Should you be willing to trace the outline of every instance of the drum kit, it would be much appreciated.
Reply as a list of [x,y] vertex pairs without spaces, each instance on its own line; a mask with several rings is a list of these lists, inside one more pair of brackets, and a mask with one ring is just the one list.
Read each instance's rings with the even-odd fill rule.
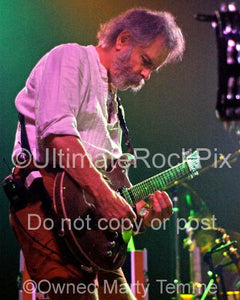
[[[217,221],[211,213],[205,202],[191,186],[187,182],[186,178],[175,183],[182,195],[180,187],[184,189],[185,199],[185,207],[181,207],[183,214],[187,215],[187,221],[184,228],[187,236],[183,242],[183,247],[188,249],[189,263],[189,280],[191,285],[192,299],[216,299],[221,300],[230,299],[235,299],[240,300],[240,233],[235,231],[226,230],[219,225]],[[178,260],[179,258],[178,247],[175,247],[176,261],[176,269],[175,278],[181,283],[180,277],[179,264]],[[228,160],[232,163],[238,162],[240,152],[238,149]],[[205,172],[214,167],[212,163],[199,171],[199,173]],[[188,299],[189,295],[183,294],[179,294],[175,299]],[[218,161],[214,163],[221,164],[221,156]],[[202,222],[205,226],[199,226]],[[176,185],[174,192],[176,194]],[[175,208],[176,212],[180,210]]]
[[[229,299],[236,299],[240,300],[240,233],[238,232],[227,230],[221,227],[213,221],[213,217],[204,201],[185,181],[177,183],[193,195],[190,205],[186,202],[191,213],[188,217],[188,221],[185,226],[185,231],[187,235],[183,242],[183,247],[188,249],[189,259],[189,274],[193,299],[218,299],[222,300]],[[239,152],[232,155],[235,162]],[[196,224],[200,225],[202,221],[208,226],[195,226]],[[209,166],[201,170],[200,173],[206,171]],[[180,299],[188,299],[184,297],[176,297]]]
[[188,227],[186,231],[188,235],[183,244],[188,248],[189,256],[190,276],[190,280],[192,287],[192,293],[195,298],[203,300],[206,299],[232,299],[228,294],[233,294],[235,299],[240,299],[240,260],[239,256],[240,250],[240,233],[230,231],[227,233],[225,229],[219,227],[215,228],[204,230],[191,231]]

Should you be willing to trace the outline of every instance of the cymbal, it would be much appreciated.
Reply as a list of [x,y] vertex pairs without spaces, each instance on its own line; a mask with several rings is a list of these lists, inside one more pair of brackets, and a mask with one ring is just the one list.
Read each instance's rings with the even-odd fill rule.
[[211,250],[216,244],[216,240],[221,238],[222,237],[222,233],[218,230],[214,229],[209,229],[207,230],[201,230],[195,231],[193,236],[196,241],[197,245],[202,253],[205,254],[206,252]]
[[[240,233],[231,231],[227,234],[223,228],[213,228],[215,229],[204,230],[200,230],[194,233],[193,237],[196,241],[196,243],[202,253],[205,254],[210,251],[230,242],[236,241],[237,242],[234,248],[236,248],[236,255],[240,255],[240,245],[238,242],[240,242]],[[223,248],[223,249],[212,254],[212,261],[214,266],[221,265],[231,262],[231,258],[229,257],[228,252],[229,248]],[[236,273],[238,272],[237,266],[233,263],[223,267],[226,269]],[[229,240],[225,240],[227,235],[229,236]]]

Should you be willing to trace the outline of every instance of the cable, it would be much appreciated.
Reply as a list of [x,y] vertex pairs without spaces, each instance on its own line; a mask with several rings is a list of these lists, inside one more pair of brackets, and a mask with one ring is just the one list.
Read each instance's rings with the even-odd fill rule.
[[[22,223],[15,212],[11,212],[11,214],[13,214],[15,218],[15,219],[25,233],[29,236],[32,241],[36,243],[43,248],[47,250],[52,254],[54,254],[58,256],[61,260],[63,258],[67,260],[71,263],[73,264],[76,263],[76,260],[69,257],[63,254],[61,254],[54,250],[50,248],[43,244],[33,236],[29,233],[23,225]],[[65,264],[60,261],[57,261],[56,259],[52,259],[58,262],[63,266],[69,271],[71,272],[78,277],[79,277],[79,274],[78,274],[72,270],[68,268]],[[85,272],[87,271],[85,270],[80,267],[82,271],[86,271]],[[46,255],[47,257],[47,254]]]

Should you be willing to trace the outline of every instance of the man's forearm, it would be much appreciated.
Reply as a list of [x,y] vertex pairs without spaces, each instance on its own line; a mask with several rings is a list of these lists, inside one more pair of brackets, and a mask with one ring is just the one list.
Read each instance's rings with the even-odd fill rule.
[[94,198],[98,198],[101,194],[100,190],[105,189],[110,190],[102,175],[95,167],[89,158],[81,142],[78,137],[72,136],[62,136],[52,135],[47,137],[45,141],[45,147],[50,149],[50,153],[54,153],[57,157],[54,159],[58,159],[61,158],[61,165],[70,176],[84,189],[88,190],[94,197]]
[[57,154],[61,151],[61,163],[65,170],[81,187],[89,192],[95,199],[95,206],[99,214],[108,220],[115,218],[119,219],[123,218],[127,218],[131,221],[137,217],[130,205],[119,195],[113,190],[112,190],[104,179],[102,175],[95,167],[89,158],[80,140],[74,136],[60,136],[52,135],[47,138],[44,145]]

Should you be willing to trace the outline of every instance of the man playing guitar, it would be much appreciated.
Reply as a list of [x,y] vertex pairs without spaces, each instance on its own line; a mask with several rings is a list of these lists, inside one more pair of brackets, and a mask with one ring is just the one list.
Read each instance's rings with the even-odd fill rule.
[[[140,217],[144,226],[150,226],[153,219],[164,220],[172,216],[172,204],[166,192],[157,191],[150,195],[150,203],[143,212],[146,203],[142,201],[138,202],[135,209],[118,193],[112,189],[97,166],[101,160],[107,163],[122,156],[121,141],[121,129],[118,116],[117,90],[140,90],[146,80],[164,64],[181,59],[184,49],[184,40],[180,29],[176,24],[172,15],[165,12],[152,11],[145,9],[132,9],[103,24],[98,34],[98,46],[81,46],[77,44],[66,44],[58,46],[46,54],[38,63],[32,71],[23,90],[16,97],[16,108],[24,118],[24,122],[18,127],[13,155],[16,162],[24,147],[21,127],[25,128],[31,154],[31,166],[37,163],[43,177],[44,185],[51,199],[54,199],[55,170],[63,169],[66,173],[82,189],[83,199],[86,192],[93,199],[90,204],[86,201],[87,205],[94,208],[95,212],[108,222],[113,219],[120,220],[125,219],[130,226]],[[75,259],[66,245],[62,243],[59,231],[47,229],[43,222],[57,208],[43,200],[45,192],[40,192],[39,187],[29,184],[29,192],[26,205],[19,209],[11,207],[11,223],[22,248],[26,261],[26,265],[31,278],[37,282],[65,283],[82,284],[86,288],[77,293],[61,292],[52,289],[49,293],[50,299],[135,299],[120,268],[109,270],[93,267],[85,266],[86,257],[82,258],[82,265]],[[119,287],[125,287],[125,293],[117,289],[110,294],[103,290],[104,279],[110,284],[117,282]],[[121,234],[123,228],[119,227],[116,231]],[[39,217],[29,218],[34,215]],[[65,192],[63,186],[61,192]]]

